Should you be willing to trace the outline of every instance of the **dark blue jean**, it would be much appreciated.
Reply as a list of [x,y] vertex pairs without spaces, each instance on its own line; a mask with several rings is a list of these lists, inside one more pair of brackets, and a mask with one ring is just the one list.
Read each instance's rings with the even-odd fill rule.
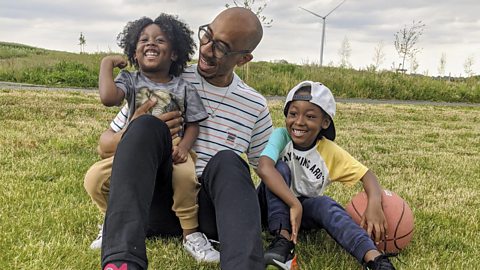
[[[365,230],[355,223],[341,205],[329,197],[324,195],[316,197],[298,197],[303,207],[301,230],[323,229],[338,243],[361,263],[367,251],[376,249],[374,243]],[[283,229],[291,231],[290,218],[290,208],[279,198],[274,194],[262,183],[261,183],[257,190],[262,212],[262,223],[267,226],[269,231],[273,233],[279,230]],[[276,167],[289,187],[291,184],[290,169],[286,163],[282,161],[278,161]]]

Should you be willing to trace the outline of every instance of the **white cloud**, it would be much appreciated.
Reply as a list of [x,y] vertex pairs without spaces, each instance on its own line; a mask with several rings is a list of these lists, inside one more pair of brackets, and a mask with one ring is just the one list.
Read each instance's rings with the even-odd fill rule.
[[[478,4],[476,0],[449,1],[445,0],[416,0],[394,1],[371,0],[359,1],[348,0],[327,18],[324,54],[324,63],[339,62],[338,51],[345,36],[349,39],[352,50],[350,62],[357,68],[363,68],[372,63],[373,49],[380,41],[384,41],[387,58],[382,68],[389,68],[393,62],[400,62],[393,46],[394,33],[404,26],[420,20],[426,24],[425,31],[418,44],[423,49],[418,56],[419,72],[428,70],[431,75],[436,73],[440,57],[443,52],[447,55],[446,71],[456,75],[463,74],[463,64],[466,58],[473,55],[475,59],[474,72],[480,74],[480,19],[478,19]],[[210,22],[224,7],[225,3],[233,1],[206,0],[202,1],[158,0],[85,0],[81,1],[65,0],[54,1],[38,0],[17,0],[15,1],[1,1],[0,6],[0,40],[27,44],[44,48],[77,52],[79,32],[83,32],[87,41],[87,51],[120,51],[116,44],[116,36],[127,22],[145,16],[153,18],[162,12],[179,15],[195,32],[198,25]],[[299,0],[294,2],[286,0],[272,0],[267,2],[263,15],[274,20],[272,28],[265,28],[264,38],[255,53],[255,60],[270,60],[283,59],[295,63],[318,62],[320,51],[322,20],[298,8],[302,6],[323,16],[341,2],[340,0]]]

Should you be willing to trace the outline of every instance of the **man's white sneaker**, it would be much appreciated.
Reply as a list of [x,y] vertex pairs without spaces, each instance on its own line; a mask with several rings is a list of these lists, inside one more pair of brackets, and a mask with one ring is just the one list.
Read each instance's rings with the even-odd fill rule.
[[186,250],[199,262],[220,262],[220,253],[212,247],[211,243],[204,234],[199,232],[195,232],[186,236],[183,245]]
[[99,225],[99,232],[96,239],[91,243],[90,248],[93,249],[100,249],[102,245],[102,239],[103,229],[103,225]]

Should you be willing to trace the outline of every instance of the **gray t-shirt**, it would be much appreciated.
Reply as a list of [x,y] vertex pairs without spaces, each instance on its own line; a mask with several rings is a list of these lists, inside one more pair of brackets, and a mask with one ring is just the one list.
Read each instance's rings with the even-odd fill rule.
[[181,110],[186,123],[198,122],[208,118],[208,114],[196,89],[192,84],[179,77],[173,77],[168,83],[160,83],[152,81],[137,70],[132,72],[122,70],[115,79],[115,83],[117,87],[123,90],[130,109],[128,114],[129,120],[137,108],[152,96],[156,97],[157,103],[154,107],[151,113],[155,115],[175,110]]

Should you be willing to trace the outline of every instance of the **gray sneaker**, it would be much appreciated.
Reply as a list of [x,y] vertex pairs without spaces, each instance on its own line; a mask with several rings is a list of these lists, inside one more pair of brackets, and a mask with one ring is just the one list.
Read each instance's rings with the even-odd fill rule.
[[199,232],[195,232],[186,236],[183,245],[186,250],[199,262],[220,262],[220,253],[214,249],[210,242],[204,234]]
[[90,248],[91,249],[101,249],[102,243],[103,225],[103,224],[98,226],[99,230],[99,232],[96,239],[91,243]]

